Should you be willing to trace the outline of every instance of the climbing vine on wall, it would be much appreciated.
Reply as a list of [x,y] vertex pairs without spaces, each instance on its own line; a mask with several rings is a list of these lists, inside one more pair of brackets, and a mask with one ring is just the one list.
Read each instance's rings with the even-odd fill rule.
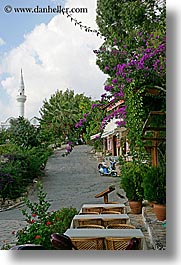
[[127,112],[126,118],[126,122],[128,130],[128,137],[131,143],[130,147],[132,151],[136,145],[138,149],[143,147],[141,139],[142,134],[143,122],[144,111],[143,106],[143,99],[142,94],[144,90],[144,88],[140,89],[136,92],[135,89],[134,83],[131,83],[129,87],[125,90],[126,112]]

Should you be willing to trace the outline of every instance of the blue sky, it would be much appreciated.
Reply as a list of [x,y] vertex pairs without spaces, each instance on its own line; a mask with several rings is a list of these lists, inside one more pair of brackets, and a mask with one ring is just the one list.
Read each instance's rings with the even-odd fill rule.
[[[39,111],[42,106],[44,100],[49,98],[57,89],[62,90],[70,89],[75,91],[75,93],[83,93],[97,100],[103,92],[103,87],[106,77],[99,69],[96,63],[96,57],[92,50],[100,48],[102,40],[94,34],[86,33],[82,31],[61,14],[47,13],[14,13],[13,8],[34,8],[38,6],[43,9],[49,6],[52,8],[59,6],[72,8],[79,7],[87,7],[89,12],[86,14],[76,14],[73,16],[83,22],[83,25],[90,26],[95,29],[97,26],[95,21],[96,11],[96,0],[13,0],[0,0],[0,123],[5,120],[10,116],[18,117],[18,106],[16,100],[16,96],[18,92],[20,80],[20,70],[23,69],[23,73],[25,86],[25,92],[27,99],[25,109],[25,117],[29,118],[35,116],[39,116]],[[12,7],[12,12],[6,13],[4,9],[8,6]]]
[[[58,5],[64,6],[65,2],[64,0],[60,1],[40,0],[1,0],[0,3],[0,39],[5,43],[2,45],[0,45],[0,59],[10,50],[22,43],[24,39],[24,35],[33,30],[35,26],[41,23],[48,23],[55,14],[53,13],[46,13],[32,14],[22,13],[18,14],[12,11],[11,13],[6,13],[4,10],[7,5],[13,8],[20,7],[47,7],[49,4],[52,8]],[[11,98],[0,85],[0,97],[3,102],[7,104]],[[9,73],[5,73],[0,76],[0,81],[8,77]]]
[[[87,96],[91,96],[94,99],[100,99],[100,95],[104,93],[104,86],[107,76],[101,72],[96,63],[96,55],[92,52],[101,46],[103,40],[92,33],[86,33],[73,23],[67,17],[60,14],[48,13],[43,14],[21,13],[5,13],[4,8],[9,4],[12,8],[25,7],[35,8],[37,6],[44,8],[49,5],[53,8],[59,5],[71,8],[80,7],[86,7],[89,11],[85,14],[75,14],[73,17],[82,22],[83,25],[89,26],[93,29],[98,29],[95,21],[97,2],[96,0],[17,0],[0,0],[0,123],[5,120],[10,116],[17,117],[19,111],[16,100],[16,96],[18,92],[20,80],[20,70],[23,69],[23,73],[25,86],[25,92],[27,99],[25,109],[25,117],[30,118],[34,116],[39,116],[39,111],[42,106],[44,100],[47,99],[58,90],[64,91],[68,88],[75,91],[75,93],[83,93]],[[168,0],[167,3],[171,14],[179,14],[179,6],[175,0]],[[180,16],[177,16],[177,22],[179,23]]]
[[5,13],[4,8],[8,5],[12,6],[12,8],[21,7],[29,7],[33,8],[38,6],[41,7],[47,7],[49,4],[51,7],[55,7],[58,5],[64,6],[65,2],[64,0],[60,1],[42,0],[0,0],[0,36],[5,42],[5,46],[4,44],[1,48],[1,53],[10,49],[11,49],[16,46],[22,42],[24,38],[24,34],[26,34],[32,30],[37,25],[41,23],[48,23],[55,14],[53,13],[40,13],[36,14],[30,13],[18,13],[18,14],[12,11],[11,13]]

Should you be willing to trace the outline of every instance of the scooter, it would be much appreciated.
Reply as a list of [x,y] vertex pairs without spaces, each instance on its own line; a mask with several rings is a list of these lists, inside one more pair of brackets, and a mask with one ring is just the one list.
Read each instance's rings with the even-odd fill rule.
[[116,177],[117,175],[117,171],[116,173],[115,167],[116,161],[110,161],[110,165],[109,168],[106,164],[106,163],[103,162],[98,165],[99,172],[101,176],[111,176]]

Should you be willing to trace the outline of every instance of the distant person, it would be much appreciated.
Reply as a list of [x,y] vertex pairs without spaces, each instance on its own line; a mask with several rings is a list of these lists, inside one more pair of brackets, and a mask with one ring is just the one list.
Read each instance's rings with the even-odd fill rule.
[[78,144],[80,145],[85,144],[85,142],[82,135],[80,135],[80,138],[78,140]]

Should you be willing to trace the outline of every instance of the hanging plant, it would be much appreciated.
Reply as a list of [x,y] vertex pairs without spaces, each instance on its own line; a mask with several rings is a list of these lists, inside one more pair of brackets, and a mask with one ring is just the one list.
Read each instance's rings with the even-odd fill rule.
[[144,90],[143,88],[138,90],[136,93],[134,83],[131,83],[129,87],[125,90],[125,95],[126,111],[127,113],[126,118],[126,122],[128,130],[128,138],[130,142],[130,148],[132,151],[136,149],[141,149],[143,148],[143,144],[141,139],[142,135],[143,121],[144,112],[143,105],[143,100],[142,93]]

